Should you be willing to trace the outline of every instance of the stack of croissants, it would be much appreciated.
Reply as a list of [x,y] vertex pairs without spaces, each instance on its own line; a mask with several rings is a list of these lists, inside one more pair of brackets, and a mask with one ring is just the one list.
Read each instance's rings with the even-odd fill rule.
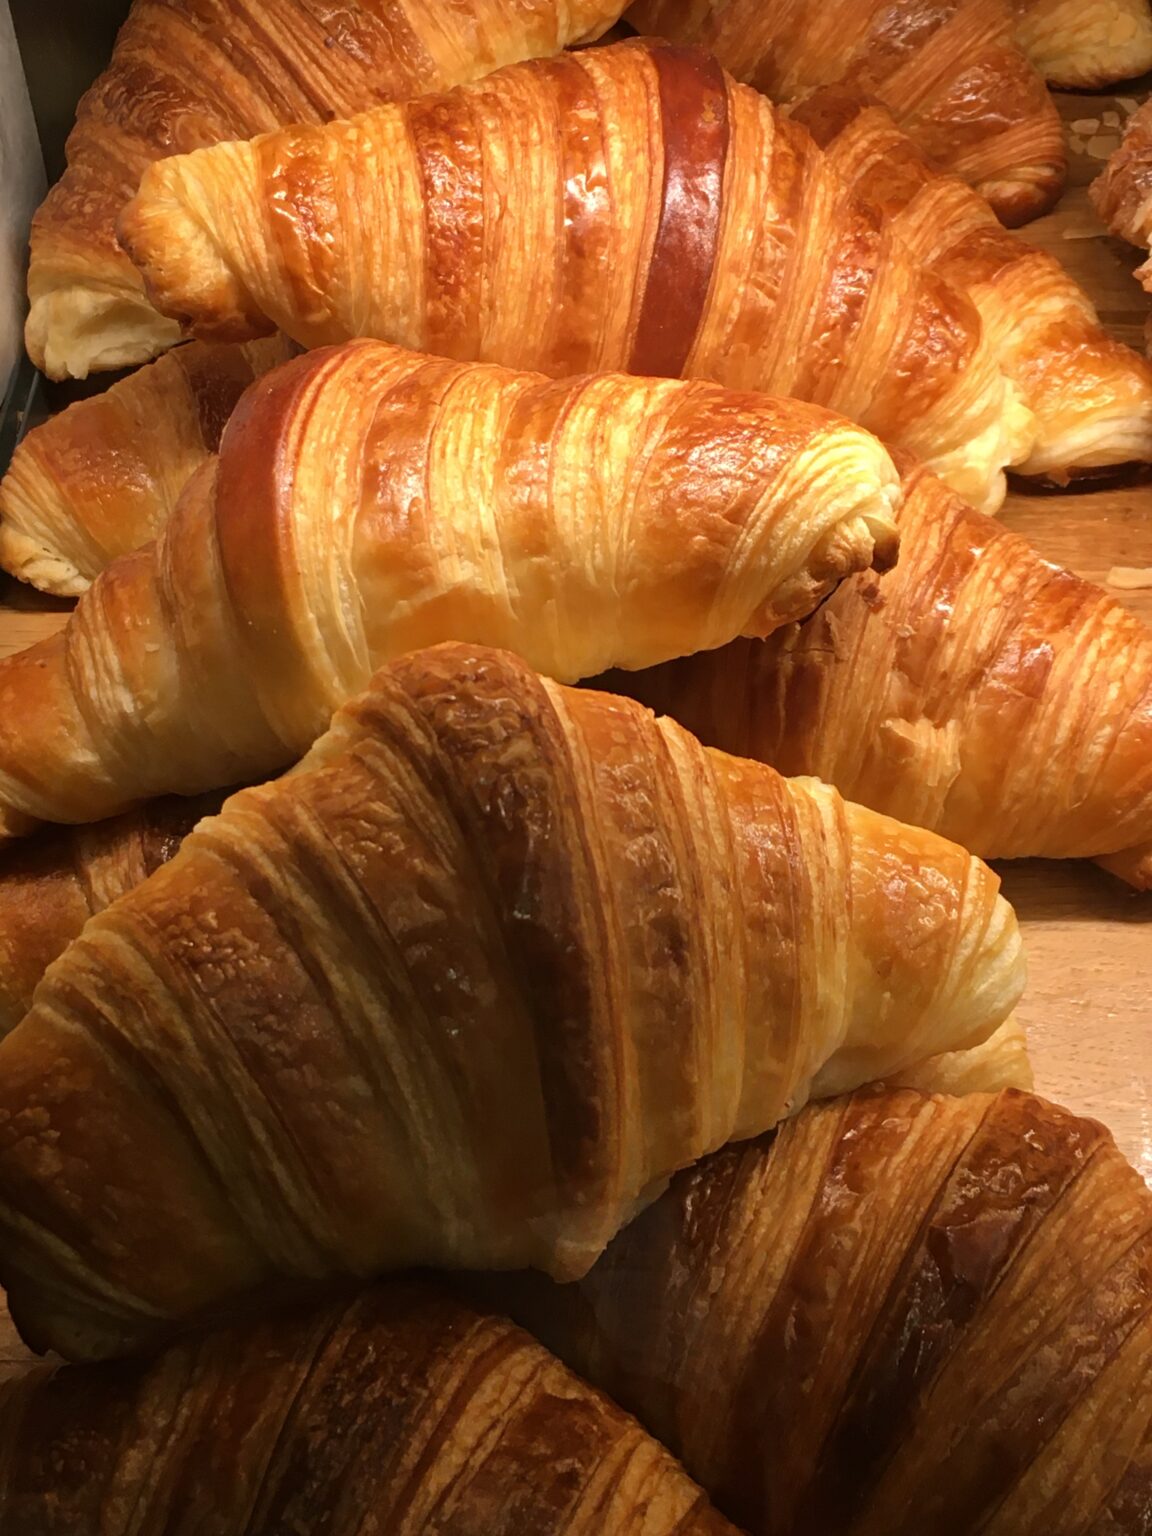
[[[80,600],[56,634],[0,663],[0,1282],[25,1343],[52,1359],[0,1383],[0,1536],[1132,1536],[1152,1530],[1152,1196],[1103,1128],[1035,1096],[1016,1008],[1025,982],[1020,932],[986,858],[1093,859],[1137,889],[1152,889],[1152,629],[995,520],[1010,473],[1041,486],[1092,485],[1152,462],[1152,366],[1114,338],[1059,261],[1009,231],[1053,207],[1065,179],[1063,127],[1047,86],[1101,86],[1152,69],[1148,0],[160,0],[134,0],[107,68],[81,101],[64,171],[32,225],[27,350],[52,380],[133,369],[26,432],[0,485],[0,565],[45,592]],[[1093,195],[1121,234],[1152,243],[1152,107],[1138,114]]]

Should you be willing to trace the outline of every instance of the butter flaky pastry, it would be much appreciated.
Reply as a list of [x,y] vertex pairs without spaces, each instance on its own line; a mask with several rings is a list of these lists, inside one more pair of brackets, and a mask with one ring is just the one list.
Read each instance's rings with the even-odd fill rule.
[[0,831],[17,834],[36,820],[80,822],[102,818],[160,793],[191,794],[263,776],[293,762],[326,727],[332,710],[360,687],[383,660],[415,647],[454,638],[510,647],[562,681],[583,678],[612,665],[639,668],[746,634],[762,635],[810,611],[846,574],[895,559],[899,477],[886,451],[872,435],[818,407],[729,391],[712,384],[603,375],[569,380],[434,359],[372,341],[309,354],[268,375],[249,392],[225,432],[219,459],[194,477],[159,541],[109,566],[82,599],[64,630],[0,664]]
[[1010,0],[1019,42],[1036,67],[1052,85],[1067,88],[1095,88],[1133,79],[1152,69],[1152,11],[1147,0]]
[[669,1454],[603,1394],[578,1379],[531,1338],[497,1315],[482,1314],[429,1283],[393,1282],[341,1300],[181,1342],[157,1357],[111,1367],[43,1369],[0,1387],[0,1524],[15,1536],[43,1536],[67,1530],[92,1536],[207,1536],[369,1536],[496,1536],[738,1536]]
[[[1145,251],[1152,247],[1152,99],[1148,99],[1129,119],[1120,145],[1110,158],[1101,174],[1090,186],[1090,195],[1098,214],[1112,232]],[[1152,258],[1137,269],[1134,275],[1152,292]]]
[[1107,334],[1091,300],[1055,257],[1003,229],[986,201],[958,179],[937,173],[881,105],[851,88],[817,91],[793,113],[825,149],[835,169],[864,198],[872,202],[915,255],[931,265],[974,301],[1003,372],[1014,382],[1034,416],[1035,436],[1029,457],[1015,466],[1017,473],[1065,481],[1078,473],[1152,459],[1152,368],[1145,359]]
[[134,0],[107,68],[81,100],[67,147],[67,169],[35,217],[32,230],[27,347],[34,361],[54,379],[143,363],[179,339],[179,328],[148,304],[138,275],[115,240],[115,220],[152,160],[234,138],[244,138],[295,122],[317,122],[344,117],[386,101],[451,86],[516,60],[550,53],[599,35],[618,17],[623,0],[565,0],[509,4],[504,0],[347,0],[339,5],[312,0]]
[[1024,984],[1020,934],[994,874],[958,846],[845,803],[828,787],[715,753],[630,701],[547,682],[510,654],[452,645],[414,653],[385,667],[291,775],[238,794],[194,831],[169,863],[94,919],[43,979],[29,1015],[0,1043],[0,1273],[15,1320],[30,1343],[84,1359],[133,1349],[179,1325],[299,1285],[405,1267],[540,1268],[557,1277],[579,1276],[670,1173],[726,1142],[758,1134],[805,1103],[982,1041],[1010,1015]]
[[[1007,225],[1019,225],[1049,210],[1059,197],[1065,181],[1066,157],[1061,120],[1041,78],[1014,39],[1014,16],[1002,0],[769,0],[637,0],[626,17],[640,31],[708,48],[737,79],[748,81],[780,102],[792,102],[824,86],[847,84],[878,97],[934,163],[957,174],[981,191]],[[1102,0],[1072,0],[1087,9]]]
[[771,763],[784,773],[815,773],[854,799],[957,840],[984,857],[1106,858],[1108,866],[1137,885],[1152,885],[1152,630],[1102,589],[1042,560],[1024,539],[979,514],[922,470],[909,469],[900,521],[902,545],[897,569],[880,579],[852,578],[805,623],[784,628],[763,644],[740,642],[709,655],[602,681],[674,716],[710,744]]
[[156,362],[129,375],[103,393],[75,402],[23,437],[0,484],[0,565],[18,578],[55,595],[78,596],[109,562],[158,536],[189,478],[218,448],[222,431],[246,387],[290,355],[290,344],[276,337],[244,345],[195,343],[176,348]]
[[497,1282],[494,1291],[577,1371],[604,1387],[680,1457],[722,1510],[750,1535],[923,1536],[927,1532],[1022,1536],[1047,1531],[1135,1536],[1146,1527],[1152,1454],[1152,1195],[1103,1127],[1025,1093],[941,1099],[903,1092],[869,1093],[808,1109],[772,1138],[725,1150],[676,1178],[668,1192],[625,1230],[579,1286]]
[[1003,466],[1027,459],[1034,430],[1031,415],[1002,373],[971,302],[912,256],[881,220],[857,202],[808,135],[699,51],[633,41],[506,69],[457,92],[375,110],[345,123],[301,128],[165,160],[151,167],[118,225],[157,306],[203,338],[245,340],[278,328],[308,346],[369,334],[429,352],[563,374],[602,369],[714,378],[722,384],[815,400],[919,455],[977,504],[994,508],[1004,496]]

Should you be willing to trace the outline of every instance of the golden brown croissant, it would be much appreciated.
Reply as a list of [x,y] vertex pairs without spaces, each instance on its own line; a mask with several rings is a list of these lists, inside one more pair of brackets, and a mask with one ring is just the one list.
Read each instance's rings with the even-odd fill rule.
[[1018,225],[1047,211],[1058,200],[1064,184],[1066,161],[1061,120],[1043,82],[1012,38],[1013,18],[1001,0],[763,0],[638,0],[626,14],[636,29],[708,48],[737,79],[748,81],[778,101],[793,101],[824,85],[849,84],[882,100],[903,128],[936,164],[953,172],[979,189],[1007,225]]
[[1011,0],[1018,42],[1041,74],[1053,85],[1068,88],[1093,88],[1135,78],[1152,68],[1152,11],[1147,0]]
[[392,1282],[346,1300],[178,1344],[156,1359],[109,1367],[43,1370],[0,1387],[0,1525],[14,1536],[146,1536],[369,1536],[738,1536],[673,1459],[631,1418],[510,1323],[478,1312],[428,1284]]
[[178,348],[99,395],[77,402],[27,434],[16,450],[0,486],[0,567],[47,592],[77,596],[109,562],[158,536],[191,474],[217,450],[223,428],[246,386],[290,355],[289,343],[277,337],[245,345],[196,343]]
[[457,364],[367,341],[297,359],[250,390],[225,432],[219,462],[194,477],[159,542],[107,567],[61,632],[0,664],[0,829],[26,831],[33,819],[78,822],[101,818],[159,793],[187,794],[263,776],[295,760],[326,727],[331,713],[389,656],[440,640],[461,639],[515,648],[545,673],[571,681],[615,664],[633,668],[772,629],[807,612],[849,572],[894,559],[898,475],[882,446],[866,432],[816,407],[724,390],[714,385],[609,375],[559,382],[489,366]]
[[[1109,160],[1104,170],[1089,188],[1092,201],[1101,218],[1113,233],[1144,249],[1152,248],[1152,99],[1148,99],[1130,118],[1120,146]],[[1146,289],[1152,290],[1152,260],[1148,260],[1135,273]]]
[[139,1346],[179,1322],[235,1307],[244,1293],[416,1265],[475,1268],[540,1267],[556,1276],[579,1276],[670,1173],[730,1139],[756,1135],[807,1101],[981,1042],[1008,1016],[1023,987],[1019,932],[993,873],[958,847],[845,803],[828,787],[714,753],[630,701],[546,682],[509,654],[452,645],[412,654],[384,668],[290,776],[236,795],[148,880],[93,919],[41,982],[31,1013],[0,1043],[0,1273],[16,1322],[32,1345],[87,1359]]
[[861,1095],[809,1109],[770,1139],[727,1149],[677,1178],[669,1191],[622,1234],[579,1287],[526,1282],[513,1310],[565,1359],[633,1412],[682,1460],[723,1512],[754,1536],[932,1536],[1137,1533],[1147,1529],[1152,1442],[1152,1197],[1102,1127],[1024,1093],[938,1099],[906,1092]]
[[1090,299],[1054,257],[1004,230],[985,200],[959,180],[938,174],[882,106],[851,89],[831,89],[815,93],[793,113],[824,147],[835,169],[861,196],[877,205],[907,246],[973,299],[1003,371],[1015,382],[1035,419],[1036,435],[1029,458],[1017,466],[1019,473],[1064,480],[1078,471],[1152,459],[1152,370],[1146,360],[1106,334]]
[[133,888],[174,855],[182,840],[200,818],[219,809],[223,797],[219,795],[155,802],[142,810],[89,827],[53,831],[0,853],[0,1036],[22,1019],[44,970],[80,932],[90,916]]
[[814,400],[848,416],[928,462],[977,504],[999,505],[1004,465],[1028,457],[1033,420],[1001,373],[970,303],[912,257],[834,175],[812,140],[700,52],[636,41],[503,70],[477,85],[320,128],[303,128],[170,159],[150,168],[120,227],[158,306],[204,336],[243,339],[279,327],[307,346],[368,333],[425,351],[563,374],[600,369],[713,378],[726,385]]
[[987,858],[1075,858],[1114,854],[1152,840],[1152,631],[1103,590],[1041,560],[1027,542],[972,509],[925,473],[914,469],[905,480],[901,561],[888,576],[847,581],[806,623],[788,627],[763,644],[744,642],[634,675],[614,675],[608,683],[675,717],[711,745],[771,763],[782,772],[818,774],[850,798],[939,832]]
[[143,363],[179,339],[179,328],[148,305],[137,273],[116,242],[115,221],[149,163],[164,156],[298,122],[344,117],[378,103],[451,86],[518,59],[551,53],[602,33],[622,10],[622,0],[513,0],[349,0],[337,6],[325,0],[135,0],[106,70],[82,99],[67,147],[68,169],[34,218],[26,343],[33,360],[55,378]]

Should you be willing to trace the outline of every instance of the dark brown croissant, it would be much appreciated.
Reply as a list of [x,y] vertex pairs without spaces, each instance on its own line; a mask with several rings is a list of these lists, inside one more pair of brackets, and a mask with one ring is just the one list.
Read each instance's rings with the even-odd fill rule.
[[850,798],[940,832],[989,858],[1124,856],[1108,863],[1135,884],[1152,884],[1152,813],[1152,631],[1101,589],[1041,560],[1026,541],[976,512],[927,473],[914,468],[905,479],[901,560],[891,574],[849,580],[805,623],[790,626],[763,644],[745,642],[639,673],[615,674],[604,682],[672,715],[713,746],[771,763],[784,773],[817,774]]
[[67,169],[35,217],[32,233],[27,343],[32,359],[55,379],[144,362],[179,339],[179,328],[148,305],[138,275],[116,242],[115,222],[149,163],[161,157],[303,121],[319,122],[471,79],[515,60],[551,53],[601,33],[618,17],[623,0],[512,0],[243,0],[135,0],[107,68],[81,100],[67,148]]
[[0,1528],[14,1536],[402,1536],[738,1536],[668,1454],[602,1394],[578,1380],[519,1329],[494,1316],[479,1314],[430,1285],[396,1282],[345,1301],[181,1343],[155,1359],[116,1366],[41,1371],[0,1387]]
[[[935,164],[956,173],[983,193],[1006,224],[1019,225],[1050,209],[1064,186],[1066,159],[1061,121],[1042,79],[1014,41],[1013,18],[1003,0],[737,0],[638,0],[626,15],[638,30],[709,48],[736,78],[750,82],[777,100],[791,102],[822,86],[845,84],[878,97]],[[1078,4],[1101,4],[1104,0],[1073,0]]]
[[0,852],[0,1036],[8,1032],[23,1017],[45,969],[80,932],[89,917],[129,891],[174,855],[182,840],[200,818],[218,810],[224,796],[214,795],[154,802],[142,810],[90,826],[52,831]]
[[677,1177],[669,1191],[620,1235],[579,1285],[497,1282],[497,1292],[562,1358],[636,1414],[685,1464],[726,1514],[754,1536],[1104,1536],[1142,1536],[1152,1505],[1152,1196],[1102,1127],[1024,1093],[937,1099],[905,1091],[860,1095],[807,1110],[772,1138],[729,1148]]
[[168,159],[151,167],[120,222],[121,235],[145,274],[154,303],[204,337],[241,340],[279,328],[307,346],[368,334],[429,352],[566,374],[617,368],[640,374],[711,378],[730,386],[813,400],[842,413],[923,459],[977,504],[994,511],[1004,494],[1002,467],[1029,456],[1033,418],[999,368],[972,303],[912,254],[836,175],[810,137],[700,51],[635,41],[507,68],[472,86],[363,114],[349,122],[295,130]]
[[387,666],[290,776],[238,794],[194,831],[169,863],[90,922],[38,987],[32,1011],[0,1044],[0,1274],[16,1320],[33,1343],[84,1359],[135,1347],[190,1319],[236,1306],[242,1294],[421,1264],[583,1273],[671,1172],[730,1139],[755,1135],[805,1102],[985,1040],[1017,1003],[1023,980],[1019,933],[993,873],[955,845],[843,803],[828,787],[705,751],[684,732],[626,700],[546,682],[509,654],[444,645]]

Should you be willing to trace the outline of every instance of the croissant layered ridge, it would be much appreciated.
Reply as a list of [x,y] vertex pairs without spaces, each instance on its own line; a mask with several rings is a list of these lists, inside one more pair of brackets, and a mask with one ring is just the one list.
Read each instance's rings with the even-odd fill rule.
[[[1101,174],[1090,186],[1090,196],[1098,214],[1111,231],[1136,246],[1148,250],[1152,245],[1152,101],[1145,101],[1129,119],[1120,146],[1110,158]],[[1148,260],[1134,273],[1147,289],[1152,290],[1152,260]]]
[[1053,86],[1075,89],[1097,88],[1136,78],[1152,68],[1152,13],[1146,0],[1011,0],[1018,40],[1037,69]]
[[78,596],[112,560],[157,537],[192,474],[216,452],[224,427],[245,388],[290,355],[290,347],[280,336],[244,345],[195,343],[178,348],[95,396],[75,402],[27,434],[18,445],[0,485],[0,565],[20,579],[55,595]]
[[771,763],[784,773],[816,773],[851,798],[953,838],[986,858],[1093,858],[1110,854],[1109,865],[1142,884],[1152,869],[1135,849],[1152,841],[1152,631],[1099,587],[1043,561],[1025,540],[977,513],[928,474],[912,468],[901,515],[902,553],[897,569],[880,579],[852,579],[805,624],[790,626],[763,644],[740,644],[637,674],[613,676],[609,683],[674,716],[712,745]]
[[158,1357],[117,1366],[40,1371],[0,1387],[0,1426],[5,1452],[0,1472],[0,1519],[7,1530],[38,1536],[67,1529],[111,1536],[163,1531],[166,1536],[201,1536],[207,1530],[256,1536],[356,1536],[372,1528],[393,1536],[423,1536],[433,1530],[476,1536],[516,1531],[538,1536],[737,1536],[678,1465],[638,1424],[504,1319],[479,1313],[432,1286],[393,1281],[355,1297],[177,1344]]
[[565,0],[562,4],[510,3],[505,0],[355,0],[340,6],[309,0],[134,0],[107,68],[81,100],[66,148],[67,168],[36,215],[32,231],[26,346],[35,363],[55,379],[144,363],[180,339],[179,327],[148,304],[139,276],[114,237],[116,219],[150,163],[165,156],[269,131],[281,125],[345,117],[383,102],[449,87],[516,60],[551,53],[600,35],[622,10],[614,0]]
[[936,1098],[905,1091],[861,1095],[806,1110],[773,1138],[729,1148],[675,1179],[668,1193],[620,1235],[581,1286],[520,1285],[511,1309],[577,1370],[609,1391],[682,1459],[722,1511],[753,1536],[823,1530],[843,1536],[917,1536],[924,1531],[981,1532],[1002,1536],[1045,1530],[1137,1532],[1147,1508],[1152,1381],[1148,1368],[1152,1321],[1152,1197],[1102,1127],[1025,1093]]
[[237,794],[153,876],[93,919],[40,983],[30,1014],[0,1043],[0,1279],[28,1341],[85,1359],[137,1348],[177,1325],[227,1311],[252,1293],[405,1267],[541,1268],[558,1277],[584,1274],[614,1233],[677,1169],[728,1140],[757,1134],[804,1103],[985,1040],[1010,1013],[1023,989],[1020,935],[993,873],[958,847],[845,803],[830,789],[715,753],[630,701],[550,683],[508,654],[450,644],[392,662],[287,778]]
[[1066,177],[1066,155],[1060,118],[1043,82],[1013,37],[1013,18],[1003,0],[829,0],[820,6],[801,0],[637,0],[626,17],[638,30],[709,48],[737,79],[749,82],[780,102],[793,102],[824,86],[849,85],[878,97],[933,163],[963,178],[986,197],[1004,223],[1014,227],[1047,212],[1058,200]]
[[882,106],[854,88],[832,88],[812,94],[793,114],[825,150],[834,168],[861,197],[874,204],[908,248],[973,300],[1003,372],[1013,381],[1034,417],[1035,435],[1028,458],[1014,466],[1019,474],[1044,476],[1062,482],[1082,472],[1152,459],[1152,368],[1145,359],[1107,334],[1090,299],[1056,258],[1003,229],[986,201],[958,179],[938,173]]
[[456,638],[514,648],[544,672],[571,681],[615,664],[634,668],[747,633],[762,635],[810,610],[849,572],[895,558],[899,478],[887,453],[869,433],[816,407],[725,390],[712,384],[605,375],[555,382],[540,376],[428,358],[375,342],[303,356],[259,381],[228,424],[218,460],[195,475],[158,541],[106,568],[60,634],[0,664],[0,799],[8,832],[26,830],[33,820],[97,820],[159,793],[189,794],[264,776],[294,761],[326,727],[330,714],[392,654]]
[[298,129],[166,160],[150,169],[119,227],[158,307],[203,337],[242,339],[279,327],[307,346],[368,334],[427,351],[562,374],[604,369],[712,378],[725,385],[815,400],[928,461],[977,504],[998,505],[1004,493],[1003,466],[1028,456],[1032,416],[1001,372],[970,302],[915,259],[834,173],[809,137],[699,51],[639,40],[502,70],[472,87],[366,113],[346,123]]

